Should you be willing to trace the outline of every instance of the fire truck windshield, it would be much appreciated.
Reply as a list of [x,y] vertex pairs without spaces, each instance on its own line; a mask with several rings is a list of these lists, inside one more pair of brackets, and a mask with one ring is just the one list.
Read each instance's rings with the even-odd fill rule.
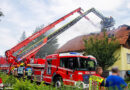
[[78,61],[78,65],[77,70],[84,71],[94,71],[96,66],[96,65],[95,61],[89,58],[80,58],[79,56]]
[[89,58],[75,57],[67,57],[65,58],[60,58],[60,66],[66,68],[74,70],[85,71],[95,71],[96,63],[95,61]]

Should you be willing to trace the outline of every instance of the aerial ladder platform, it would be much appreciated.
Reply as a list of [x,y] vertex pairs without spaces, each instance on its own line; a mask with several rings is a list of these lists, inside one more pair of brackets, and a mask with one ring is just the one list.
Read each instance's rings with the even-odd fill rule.
[[[103,16],[103,15],[93,8],[90,9],[85,12],[81,12],[81,10],[83,9],[79,8],[75,10],[66,15],[50,24],[37,32],[32,35],[26,39],[19,43],[15,46],[9,50],[7,50],[5,54],[6,56],[7,61],[12,65],[22,62],[22,61],[26,63],[25,64],[29,63],[31,59],[35,59],[35,56],[36,54],[40,49],[42,47],[47,43],[55,38],[62,33],[67,30],[74,25],[83,18],[85,18],[92,23],[92,22],[87,16],[88,14],[92,12],[96,14],[96,15],[102,19],[101,24],[104,28],[108,28],[114,26],[115,23],[113,18],[112,17],[108,18]],[[68,18],[70,16],[78,12],[80,15],[69,22],[60,28],[56,30],[48,35],[47,35],[40,40],[35,42],[33,45],[28,46],[29,44],[30,43],[37,38],[44,34],[51,29],[55,27],[55,25],[56,25]]]

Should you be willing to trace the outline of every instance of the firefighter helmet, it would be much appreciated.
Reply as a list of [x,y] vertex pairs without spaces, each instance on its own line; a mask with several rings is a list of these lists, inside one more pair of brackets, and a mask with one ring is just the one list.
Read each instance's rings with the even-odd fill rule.
[[31,67],[31,65],[29,64],[27,64],[27,67]]
[[24,66],[24,63],[21,63],[20,66]]

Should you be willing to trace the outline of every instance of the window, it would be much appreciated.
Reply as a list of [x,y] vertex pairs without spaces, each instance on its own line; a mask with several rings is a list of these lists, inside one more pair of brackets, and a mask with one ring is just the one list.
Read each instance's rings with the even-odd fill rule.
[[94,60],[92,60],[89,58],[73,57],[69,57],[65,58],[61,58],[60,61],[60,66],[66,68],[74,70],[87,71],[94,71],[95,69],[96,64]]
[[129,37],[127,41],[129,48],[130,46],[130,34]]
[[48,62],[47,74],[51,74],[51,70],[52,60],[48,60],[47,62]]
[[127,54],[127,63],[130,64],[130,54]]
[[77,62],[76,64],[77,60],[77,58],[75,57],[70,57],[68,58],[61,58],[60,62],[60,66],[65,68],[74,69],[72,70],[76,69]]
[[79,67],[76,69],[83,71],[94,71],[95,69],[96,64],[95,61],[94,61],[89,58],[79,58]]

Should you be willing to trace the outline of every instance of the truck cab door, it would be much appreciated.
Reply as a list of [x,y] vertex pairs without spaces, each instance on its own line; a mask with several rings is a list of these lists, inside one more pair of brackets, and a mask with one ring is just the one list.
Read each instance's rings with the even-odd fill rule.
[[65,78],[63,80],[65,84],[69,85],[73,85],[75,81],[73,80],[75,80],[74,75],[75,75],[74,72],[75,74],[76,62],[76,57],[64,57],[66,58],[61,58],[60,61],[60,63],[61,61],[60,66],[64,68],[62,69],[63,71],[64,73],[65,71]]
[[47,63],[46,71],[45,72],[44,77],[43,77],[45,82],[47,83],[51,83],[52,79],[52,60],[48,60]]
[[75,81],[74,75],[75,75],[76,61],[77,58],[75,57],[71,57],[73,58],[69,58],[68,61],[68,68],[67,73],[69,84],[69,85],[73,85]]

